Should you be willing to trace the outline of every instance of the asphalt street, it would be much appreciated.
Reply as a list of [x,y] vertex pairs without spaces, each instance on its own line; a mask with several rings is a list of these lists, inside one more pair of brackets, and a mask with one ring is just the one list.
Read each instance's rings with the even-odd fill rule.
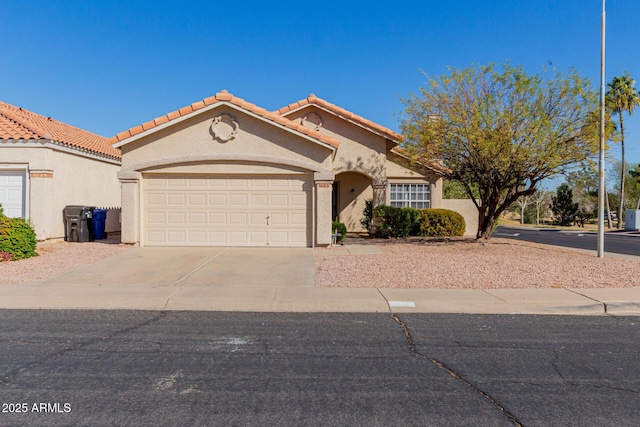
[[463,426],[636,425],[640,415],[640,365],[636,362],[640,346],[638,318],[551,316],[337,314],[202,312],[5,310],[0,311],[0,403],[0,425],[189,425],[197,426],[226,425]]
[[[493,234],[494,237],[505,238],[566,247],[597,251],[597,233],[594,232],[582,231],[550,229],[534,229],[522,227],[516,227],[498,226]],[[604,246],[605,252],[640,256],[640,235],[637,233],[613,232],[607,232],[605,235],[605,242]]]

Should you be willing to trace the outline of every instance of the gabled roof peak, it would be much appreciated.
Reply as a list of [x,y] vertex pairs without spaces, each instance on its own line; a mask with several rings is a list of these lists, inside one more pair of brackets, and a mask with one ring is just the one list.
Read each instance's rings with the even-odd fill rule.
[[284,116],[288,116],[291,112],[314,105],[330,112],[342,118],[366,129],[382,136],[397,144],[402,140],[402,136],[395,132],[370,120],[364,118],[345,109],[316,96],[312,92],[308,97],[288,105],[275,111],[275,113]]
[[266,110],[231,94],[226,90],[222,90],[215,95],[174,111],[138,126],[136,126],[111,138],[109,141],[118,147],[126,143],[125,140],[181,117],[189,115],[208,106],[222,102],[225,102],[267,120],[283,126],[289,129],[303,134],[337,149],[339,142],[331,137],[293,122],[278,114]]

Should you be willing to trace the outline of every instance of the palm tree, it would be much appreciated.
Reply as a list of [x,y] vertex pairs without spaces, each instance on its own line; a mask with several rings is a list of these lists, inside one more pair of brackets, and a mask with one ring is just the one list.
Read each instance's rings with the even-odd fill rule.
[[621,159],[622,165],[620,185],[620,202],[619,206],[617,228],[621,228],[624,203],[625,160],[623,113],[626,112],[631,115],[636,106],[640,106],[640,96],[637,90],[634,88],[635,82],[630,76],[628,72],[624,72],[622,76],[613,78],[612,82],[608,84],[608,90],[606,94],[606,101],[607,107],[613,114],[617,113],[619,118],[621,139]]

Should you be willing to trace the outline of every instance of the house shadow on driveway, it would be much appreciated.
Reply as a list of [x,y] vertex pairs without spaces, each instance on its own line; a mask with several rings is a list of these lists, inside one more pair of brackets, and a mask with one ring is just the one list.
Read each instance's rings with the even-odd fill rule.
[[40,282],[40,284],[63,285],[145,286],[218,287],[264,287],[285,286],[302,287],[314,285],[314,270],[313,249],[309,248],[200,247],[140,247],[102,260],[50,278]]

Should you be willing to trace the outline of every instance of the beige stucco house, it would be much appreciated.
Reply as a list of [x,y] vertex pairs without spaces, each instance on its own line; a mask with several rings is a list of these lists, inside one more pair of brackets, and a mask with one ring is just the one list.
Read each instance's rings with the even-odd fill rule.
[[[0,201],[7,216],[28,219],[34,228],[38,240],[64,238],[63,208],[68,205],[84,205],[110,208],[120,206],[120,184],[117,174],[120,169],[120,150],[113,148],[106,138],[94,134],[0,101]],[[118,228],[118,218],[113,218]]]
[[268,111],[223,91],[215,95],[121,133],[109,141],[122,152],[122,169],[118,176],[122,185],[122,242],[145,246],[322,246],[331,244],[331,221],[338,220],[345,223],[350,231],[362,231],[360,221],[367,198],[375,203],[422,208],[442,206],[442,170],[435,164],[410,164],[398,148],[400,136],[394,132],[313,95],[274,112]]

